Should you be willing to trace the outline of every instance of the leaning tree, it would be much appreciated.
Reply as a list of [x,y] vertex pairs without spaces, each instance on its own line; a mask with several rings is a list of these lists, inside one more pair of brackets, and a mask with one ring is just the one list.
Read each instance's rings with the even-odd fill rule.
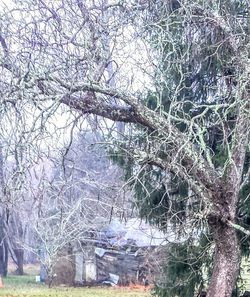
[[[239,232],[250,234],[238,221],[237,210],[242,191],[249,181],[249,165],[246,161],[246,155],[249,149],[249,110],[249,1],[170,1],[102,1],[62,0],[54,2],[42,0],[25,0],[18,4],[8,4],[1,16],[1,88],[2,112],[12,109],[17,112],[37,110],[33,115],[40,113],[40,119],[32,126],[33,131],[54,113],[68,107],[72,113],[78,112],[82,117],[98,116],[94,122],[103,124],[103,118],[111,120],[105,123],[108,128],[112,126],[111,121],[130,123],[124,131],[126,141],[134,128],[143,127],[142,133],[143,141],[130,141],[126,149],[130,158],[140,165],[151,166],[174,176],[186,183],[201,206],[188,215],[208,224],[215,246],[212,274],[208,291],[208,297],[231,296],[238,273],[240,260]],[[116,83],[110,83],[115,77]]]

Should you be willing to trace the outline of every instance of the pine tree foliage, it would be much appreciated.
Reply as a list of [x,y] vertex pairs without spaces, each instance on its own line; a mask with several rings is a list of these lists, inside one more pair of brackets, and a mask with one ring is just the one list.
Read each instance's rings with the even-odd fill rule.
[[181,244],[171,244],[169,248],[169,259],[168,264],[165,268],[164,283],[161,283],[156,287],[155,292],[158,296],[163,297],[170,297],[174,296],[187,297],[193,297],[195,290],[204,288],[205,284],[204,274],[210,274],[211,272],[208,267],[209,267],[209,261],[211,261],[211,256],[209,246],[209,240],[204,236],[202,236],[198,246],[198,244],[194,246],[192,241],[190,239],[186,242]]

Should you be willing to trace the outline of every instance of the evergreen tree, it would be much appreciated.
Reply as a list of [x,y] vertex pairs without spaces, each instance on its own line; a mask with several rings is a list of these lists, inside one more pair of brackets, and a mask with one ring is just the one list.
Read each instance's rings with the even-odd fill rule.
[[[202,131],[197,130],[197,142],[200,133],[204,134],[206,141],[204,145],[209,146],[213,156],[212,161],[217,170],[222,170],[228,157],[228,151],[226,143],[231,141],[231,133],[225,134],[225,129],[232,129],[235,123],[234,110],[228,111],[222,106],[234,102],[235,98],[233,90],[236,84],[235,79],[241,71],[233,66],[235,57],[232,53],[232,49],[224,40],[224,31],[219,27],[213,31],[207,22],[198,27],[194,20],[188,19],[185,14],[192,13],[189,8],[181,6],[181,1],[170,1],[168,5],[162,5],[158,11],[146,18],[145,23],[149,33],[147,37],[151,40],[152,46],[157,49],[161,46],[159,66],[154,78],[156,91],[148,94],[146,105],[151,109],[167,115],[174,102],[176,107],[176,115],[180,122],[176,125],[181,132],[191,128],[185,124],[185,118],[189,115],[190,119],[194,119],[204,111],[206,128]],[[190,213],[198,213],[203,208],[195,194],[189,191],[188,184],[173,173],[162,170],[151,164],[149,160],[138,166],[130,156],[138,147],[142,150],[151,151],[154,145],[158,155],[164,158],[164,151],[166,147],[162,144],[158,146],[154,144],[159,142],[158,136],[149,144],[148,138],[152,138],[153,132],[149,129],[138,126],[138,130],[132,134],[133,139],[122,145],[121,150],[112,153],[113,158],[125,170],[125,178],[134,190],[137,205],[141,216],[166,231],[170,224],[180,230],[186,231],[185,224],[189,221]],[[184,244],[170,244],[168,261],[165,265],[165,275],[164,280],[160,281],[155,291],[160,297],[193,297],[195,290],[201,290],[205,288],[205,284],[210,275],[213,252],[213,247],[208,226],[201,224],[197,220],[195,227],[200,235],[194,239],[192,232]],[[216,2],[207,1],[207,8],[217,10],[220,15],[228,14],[232,20],[242,17],[245,27],[250,23],[245,18],[247,5],[241,1],[222,1]],[[250,223],[249,200],[245,203],[250,193],[250,181],[246,180],[240,195],[240,201],[238,211],[238,219],[244,227],[249,227]],[[247,255],[249,250],[249,241],[242,236],[242,255]],[[216,114],[209,112],[208,105],[221,104]],[[245,174],[249,167],[249,152],[246,157],[244,170]],[[217,125],[218,118],[223,118],[223,126]],[[236,288],[233,296],[238,296],[238,292]],[[147,23],[157,24],[157,26],[151,26]],[[238,29],[235,25],[235,35]],[[165,146],[172,146],[167,142]],[[197,10],[197,19],[200,14]],[[196,130],[195,124],[192,129]]]

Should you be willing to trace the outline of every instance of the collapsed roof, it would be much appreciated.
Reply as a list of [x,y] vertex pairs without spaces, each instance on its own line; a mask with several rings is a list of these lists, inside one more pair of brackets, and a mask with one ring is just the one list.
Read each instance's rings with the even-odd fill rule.
[[170,242],[179,242],[181,241],[173,230],[170,229],[167,233],[165,233],[157,228],[150,225],[143,220],[136,218],[132,218],[126,222],[122,222],[117,219],[114,219],[98,233],[101,241],[113,246],[123,247],[128,245],[140,247],[149,247],[160,246],[165,245]]

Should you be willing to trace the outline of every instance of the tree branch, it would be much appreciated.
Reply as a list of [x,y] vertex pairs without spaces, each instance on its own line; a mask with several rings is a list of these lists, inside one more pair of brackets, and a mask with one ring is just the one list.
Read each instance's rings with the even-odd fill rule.
[[[71,107],[73,107],[87,114],[94,114],[102,116],[112,120],[133,123],[137,123],[154,131],[166,138],[172,149],[170,150],[175,152],[175,156],[168,156],[179,160],[187,172],[189,174],[202,183],[207,189],[213,189],[219,178],[216,172],[195,147],[188,136],[177,129],[168,118],[162,116],[158,113],[146,107],[140,99],[131,95],[126,94],[123,92],[119,92],[115,89],[105,87],[95,84],[90,84],[84,83],[76,85],[69,85],[57,78],[51,78],[72,93],[83,92],[83,91],[87,92],[87,96],[66,95],[62,97],[61,102]],[[120,106],[108,105],[95,97],[95,94],[102,94],[110,97],[119,99],[126,103],[126,107]]]
[[230,221],[226,222],[228,223],[228,225],[241,232],[248,236],[250,236],[250,230],[248,230],[241,226],[237,224],[233,223]]
[[61,102],[67,105],[71,108],[77,109],[78,110],[85,114],[93,114],[104,117],[113,121],[118,121],[128,123],[138,123],[137,117],[132,108],[125,106],[121,106],[113,104],[113,105],[106,104],[99,102],[93,98],[93,94],[89,93],[85,96],[79,97],[71,95],[66,95],[62,97]]

